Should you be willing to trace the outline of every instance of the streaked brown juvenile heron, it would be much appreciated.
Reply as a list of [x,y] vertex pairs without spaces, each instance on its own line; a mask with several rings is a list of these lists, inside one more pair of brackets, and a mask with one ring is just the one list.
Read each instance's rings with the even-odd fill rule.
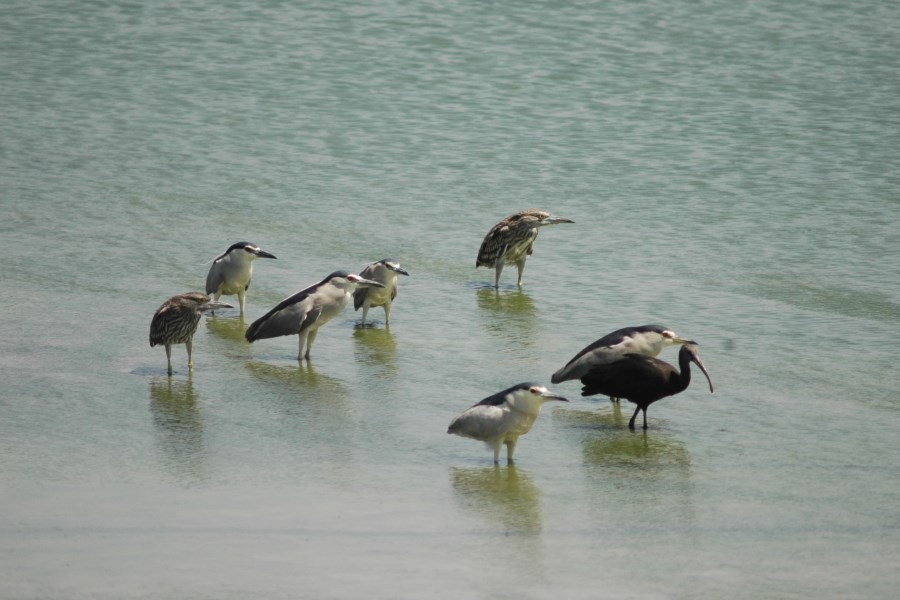
[[240,316],[244,315],[246,291],[249,287],[252,277],[253,261],[258,258],[264,258],[277,259],[274,255],[249,242],[239,242],[230,246],[225,252],[214,259],[207,276],[205,289],[207,294],[213,295],[217,301],[222,295],[237,295],[239,300]]
[[365,286],[384,287],[381,283],[363,278],[345,271],[335,271],[319,282],[300,291],[285,299],[263,316],[252,323],[244,334],[248,342],[264,339],[292,335],[299,335],[299,346],[298,361],[302,361],[303,357],[309,360],[311,347],[316,337],[318,329],[339,314],[346,306],[353,292],[359,287]]
[[451,423],[446,432],[485,442],[494,451],[494,463],[498,463],[500,450],[504,443],[507,447],[507,461],[511,463],[518,438],[529,431],[539,414],[544,403],[549,400],[568,401],[567,399],[549,392],[545,387],[530,383],[521,383],[486,398],[457,416]]
[[186,344],[189,369],[193,369],[192,354],[192,339],[200,320],[202,312],[218,308],[232,308],[232,305],[214,300],[202,292],[196,291],[173,296],[163,303],[155,313],[151,321],[149,337],[149,342],[151,347],[161,344],[165,346],[168,366],[168,374],[172,376],[171,350],[172,344]]
[[629,429],[634,429],[636,417],[639,411],[643,411],[643,429],[647,429],[646,412],[649,405],[663,398],[677,394],[688,388],[691,378],[690,362],[695,363],[707,378],[711,394],[714,388],[709,374],[701,361],[696,346],[691,343],[685,343],[678,352],[680,372],[668,363],[652,357],[630,353],[613,362],[595,367],[581,377],[582,387],[582,396],[601,394],[624,398],[637,405],[629,424]]
[[401,268],[398,261],[391,259],[383,259],[366,266],[360,273],[360,277],[381,283],[384,287],[380,288],[369,286],[361,287],[353,292],[354,310],[363,309],[362,324],[365,324],[366,319],[369,308],[383,306],[385,314],[385,325],[389,327],[390,321],[391,304],[397,295],[397,286],[396,281],[398,275],[410,275],[407,271]]
[[559,217],[538,209],[526,209],[503,219],[490,230],[485,237],[478,252],[476,267],[487,267],[495,269],[495,287],[499,287],[499,280],[505,264],[516,264],[518,271],[518,286],[522,287],[522,279],[526,258],[533,253],[533,245],[540,227],[561,223],[575,223],[570,219]]

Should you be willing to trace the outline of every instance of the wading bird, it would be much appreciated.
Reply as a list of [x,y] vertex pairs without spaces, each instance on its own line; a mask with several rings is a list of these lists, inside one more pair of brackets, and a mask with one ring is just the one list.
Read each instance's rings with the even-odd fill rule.
[[250,342],[262,339],[291,335],[299,335],[299,346],[298,361],[302,361],[303,357],[309,360],[311,347],[317,334],[318,329],[339,314],[346,306],[353,292],[360,286],[384,287],[381,283],[363,278],[345,271],[335,271],[321,281],[300,291],[285,299],[263,316],[252,323],[245,333],[245,338]]
[[229,247],[225,252],[214,259],[207,276],[206,283],[206,293],[214,296],[217,301],[222,295],[237,295],[239,300],[240,316],[244,316],[245,306],[245,295],[251,281],[254,259],[263,258],[277,259],[274,255],[253,244],[246,242],[238,242]]
[[396,282],[398,274],[408,276],[409,274],[406,270],[402,269],[397,261],[392,259],[383,259],[377,262],[367,265],[360,273],[360,277],[381,283],[384,288],[368,287],[362,287],[353,292],[354,310],[363,309],[362,324],[365,324],[366,319],[369,308],[383,306],[385,313],[385,325],[389,327],[392,301],[397,297],[397,286]]
[[485,442],[494,451],[494,463],[498,463],[501,446],[507,444],[507,462],[513,463],[513,455],[518,438],[529,431],[539,414],[544,403],[549,400],[569,401],[565,398],[551,393],[545,387],[530,383],[521,383],[486,398],[457,416],[451,423],[447,432]]
[[533,254],[533,245],[541,227],[561,223],[575,223],[569,219],[555,216],[547,212],[536,209],[526,209],[503,219],[488,232],[482,243],[477,256],[476,267],[487,267],[495,269],[495,287],[499,287],[499,281],[504,265],[515,264],[518,269],[518,286],[522,287],[522,276],[527,256]]
[[552,375],[551,382],[556,384],[569,380],[579,379],[593,368],[597,366],[611,363],[630,353],[653,357],[658,356],[662,350],[669,346],[678,344],[697,343],[678,336],[675,332],[664,326],[656,324],[623,328],[608,334],[584,348],[571,359],[567,364]]
[[619,398],[624,398],[637,405],[634,413],[629,422],[629,428],[633,430],[636,417],[639,411],[643,411],[643,428],[647,430],[646,412],[649,405],[663,398],[680,393],[688,387],[691,379],[690,363],[694,362],[708,379],[711,394],[714,388],[711,379],[699,356],[696,346],[690,342],[682,346],[678,354],[680,373],[671,365],[658,359],[638,354],[626,354],[619,360],[608,364],[598,365],[582,376],[582,396],[601,394]]
[[214,300],[202,292],[196,291],[173,296],[163,303],[156,311],[151,321],[149,337],[150,346],[165,345],[168,367],[168,374],[172,376],[171,349],[172,344],[186,344],[189,370],[193,368],[192,355],[192,338],[197,328],[203,311],[212,310],[218,308],[232,308],[232,305]]

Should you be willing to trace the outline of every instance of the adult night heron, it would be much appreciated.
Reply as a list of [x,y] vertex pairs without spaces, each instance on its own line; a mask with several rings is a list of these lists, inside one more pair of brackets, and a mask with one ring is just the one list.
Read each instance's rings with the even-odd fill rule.
[[363,286],[384,287],[381,283],[363,278],[343,270],[331,273],[321,281],[300,291],[285,299],[263,316],[252,323],[245,333],[245,338],[250,342],[260,339],[291,335],[299,335],[299,346],[298,361],[302,361],[303,357],[309,360],[311,347],[317,334],[318,329],[339,314],[346,306],[354,290]]
[[206,293],[214,296],[217,301],[223,295],[238,295],[240,310],[240,316],[244,315],[246,291],[249,287],[252,277],[253,261],[258,258],[265,258],[276,259],[274,255],[253,244],[246,242],[239,242],[230,246],[225,252],[214,259],[207,276],[206,285]]
[[646,412],[649,405],[662,398],[680,393],[689,387],[691,376],[690,363],[694,362],[708,379],[711,394],[714,388],[711,379],[699,356],[696,346],[692,343],[686,343],[681,348],[678,355],[680,372],[671,365],[658,359],[638,354],[626,354],[615,362],[597,366],[582,376],[582,396],[601,394],[624,398],[637,405],[628,425],[633,430],[638,411],[643,411],[643,429],[647,429]]
[[360,273],[360,277],[382,283],[383,288],[369,287],[362,287],[353,292],[354,310],[363,309],[362,324],[365,324],[366,319],[369,308],[383,306],[385,313],[385,325],[389,327],[391,306],[392,302],[397,296],[397,287],[396,282],[398,274],[408,276],[409,274],[406,270],[402,269],[397,261],[392,259],[384,259],[367,265]]
[[476,262],[476,268],[481,266],[495,269],[495,287],[499,287],[499,281],[504,265],[515,264],[518,269],[518,286],[522,287],[522,278],[526,257],[533,253],[533,244],[537,237],[540,227],[561,223],[575,223],[569,219],[552,215],[547,212],[536,209],[526,209],[503,219],[490,230],[485,237],[479,250]]
[[171,349],[173,344],[186,344],[189,370],[193,368],[192,357],[192,338],[197,328],[203,311],[219,308],[232,308],[232,305],[217,301],[198,291],[173,296],[163,303],[154,314],[150,326],[149,340],[151,348],[161,344],[165,346],[168,366],[168,374],[172,376]]
[[557,384],[568,380],[579,379],[596,367],[610,363],[620,359],[626,354],[631,353],[652,357],[656,357],[664,349],[669,346],[678,344],[697,343],[678,336],[675,332],[664,326],[656,324],[623,328],[606,335],[583,349],[564,366],[552,375],[551,382]]
[[539,414],[544,403],[549,400],[568,401],[567,399],[549,392],[545,387],[530,383],[521,383],[486,398],[457,416],[451,423],[447,432],[485,442],[494,451],[494,462],[498,464],[500,448],[504,443],[507,447],[507,461],[513,463],[513,455],[518,438],[529,431]]

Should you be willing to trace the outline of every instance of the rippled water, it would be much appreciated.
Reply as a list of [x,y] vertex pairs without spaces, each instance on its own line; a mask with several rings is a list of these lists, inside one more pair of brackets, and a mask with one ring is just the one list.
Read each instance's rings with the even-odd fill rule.
[[[6,2],[0,24],[0,229],[5,248],[0,289],[0,596],[11,598],[290,597],[893,597],[900,540],[900,409],[894,333],[900,323],[900,77],[898,66],[900,7],[890,2],[825,3],[364,2],[37,2]],[[444,432],[454,415],[486,396],[525,379],[543,382],[583,346],[615,328],[658,321],[697,341],[717,391],[698,385],[649,409],[647,433],[626,429],[632,406],[582,398],[574,381],[552,387],[572,402],[548,407],[518,446],[516,466],[492,466],[490,450]],[[246,238],[279,256],[257,264],[248,299],[248,322],[327,273],[392,256],[406,268],[388,331],[377,308],[374,328],[359,328],[352,308],[320,331],[310,365],[296,363],[296,337],[247,344],[234,310],[201,321],[190,374],[182,346],[174,350],[175,375],[166,377],[164,351],[146,345],[150,317],[163,299],[202,286],[210,260],[232,243]],[[511,268],[495,292],[492,271],[473,268],[480,240],[497,219],[533,205],[576,221],[543,230],[518,291]]]

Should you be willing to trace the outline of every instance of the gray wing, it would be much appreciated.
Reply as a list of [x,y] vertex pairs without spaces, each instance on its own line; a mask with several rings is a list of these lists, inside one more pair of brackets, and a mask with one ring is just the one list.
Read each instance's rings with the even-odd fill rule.
[[468,409],[454,419],[448,428],[448,433],[479,440],[483,440],[498,435],[497,423],[501,421],[505,411],[500,406],[479,404]]
[[[369,295],[371,288],[367,287],[360,287],[353,292],[354,310],[358,310],[365,302]],[[375,280],[375,278],[377,263],[373,263],[368,265],[360,272],[360,276],[366,279]]]
[[221,256],[215,259],[209,270],[206,281],[206,286],[205,291],[207,295],[215,294],[224,281],[224,267],[221,258]]
[[287,299],[266,314],[255,321],[250,325],[245,333],[245,338],[251,342],[256,340],[297,334],[315,323],[321,312],[321,307],[316,306],[307,289]]
[[618,344],[610,345],[600,345],[596,343],[583,350],[564,366],[552,375],[551,380],[553,384],[574,379],[579,379],[593,369],[601,365],[609,364],[621,358],[622,352],[616,348]]

